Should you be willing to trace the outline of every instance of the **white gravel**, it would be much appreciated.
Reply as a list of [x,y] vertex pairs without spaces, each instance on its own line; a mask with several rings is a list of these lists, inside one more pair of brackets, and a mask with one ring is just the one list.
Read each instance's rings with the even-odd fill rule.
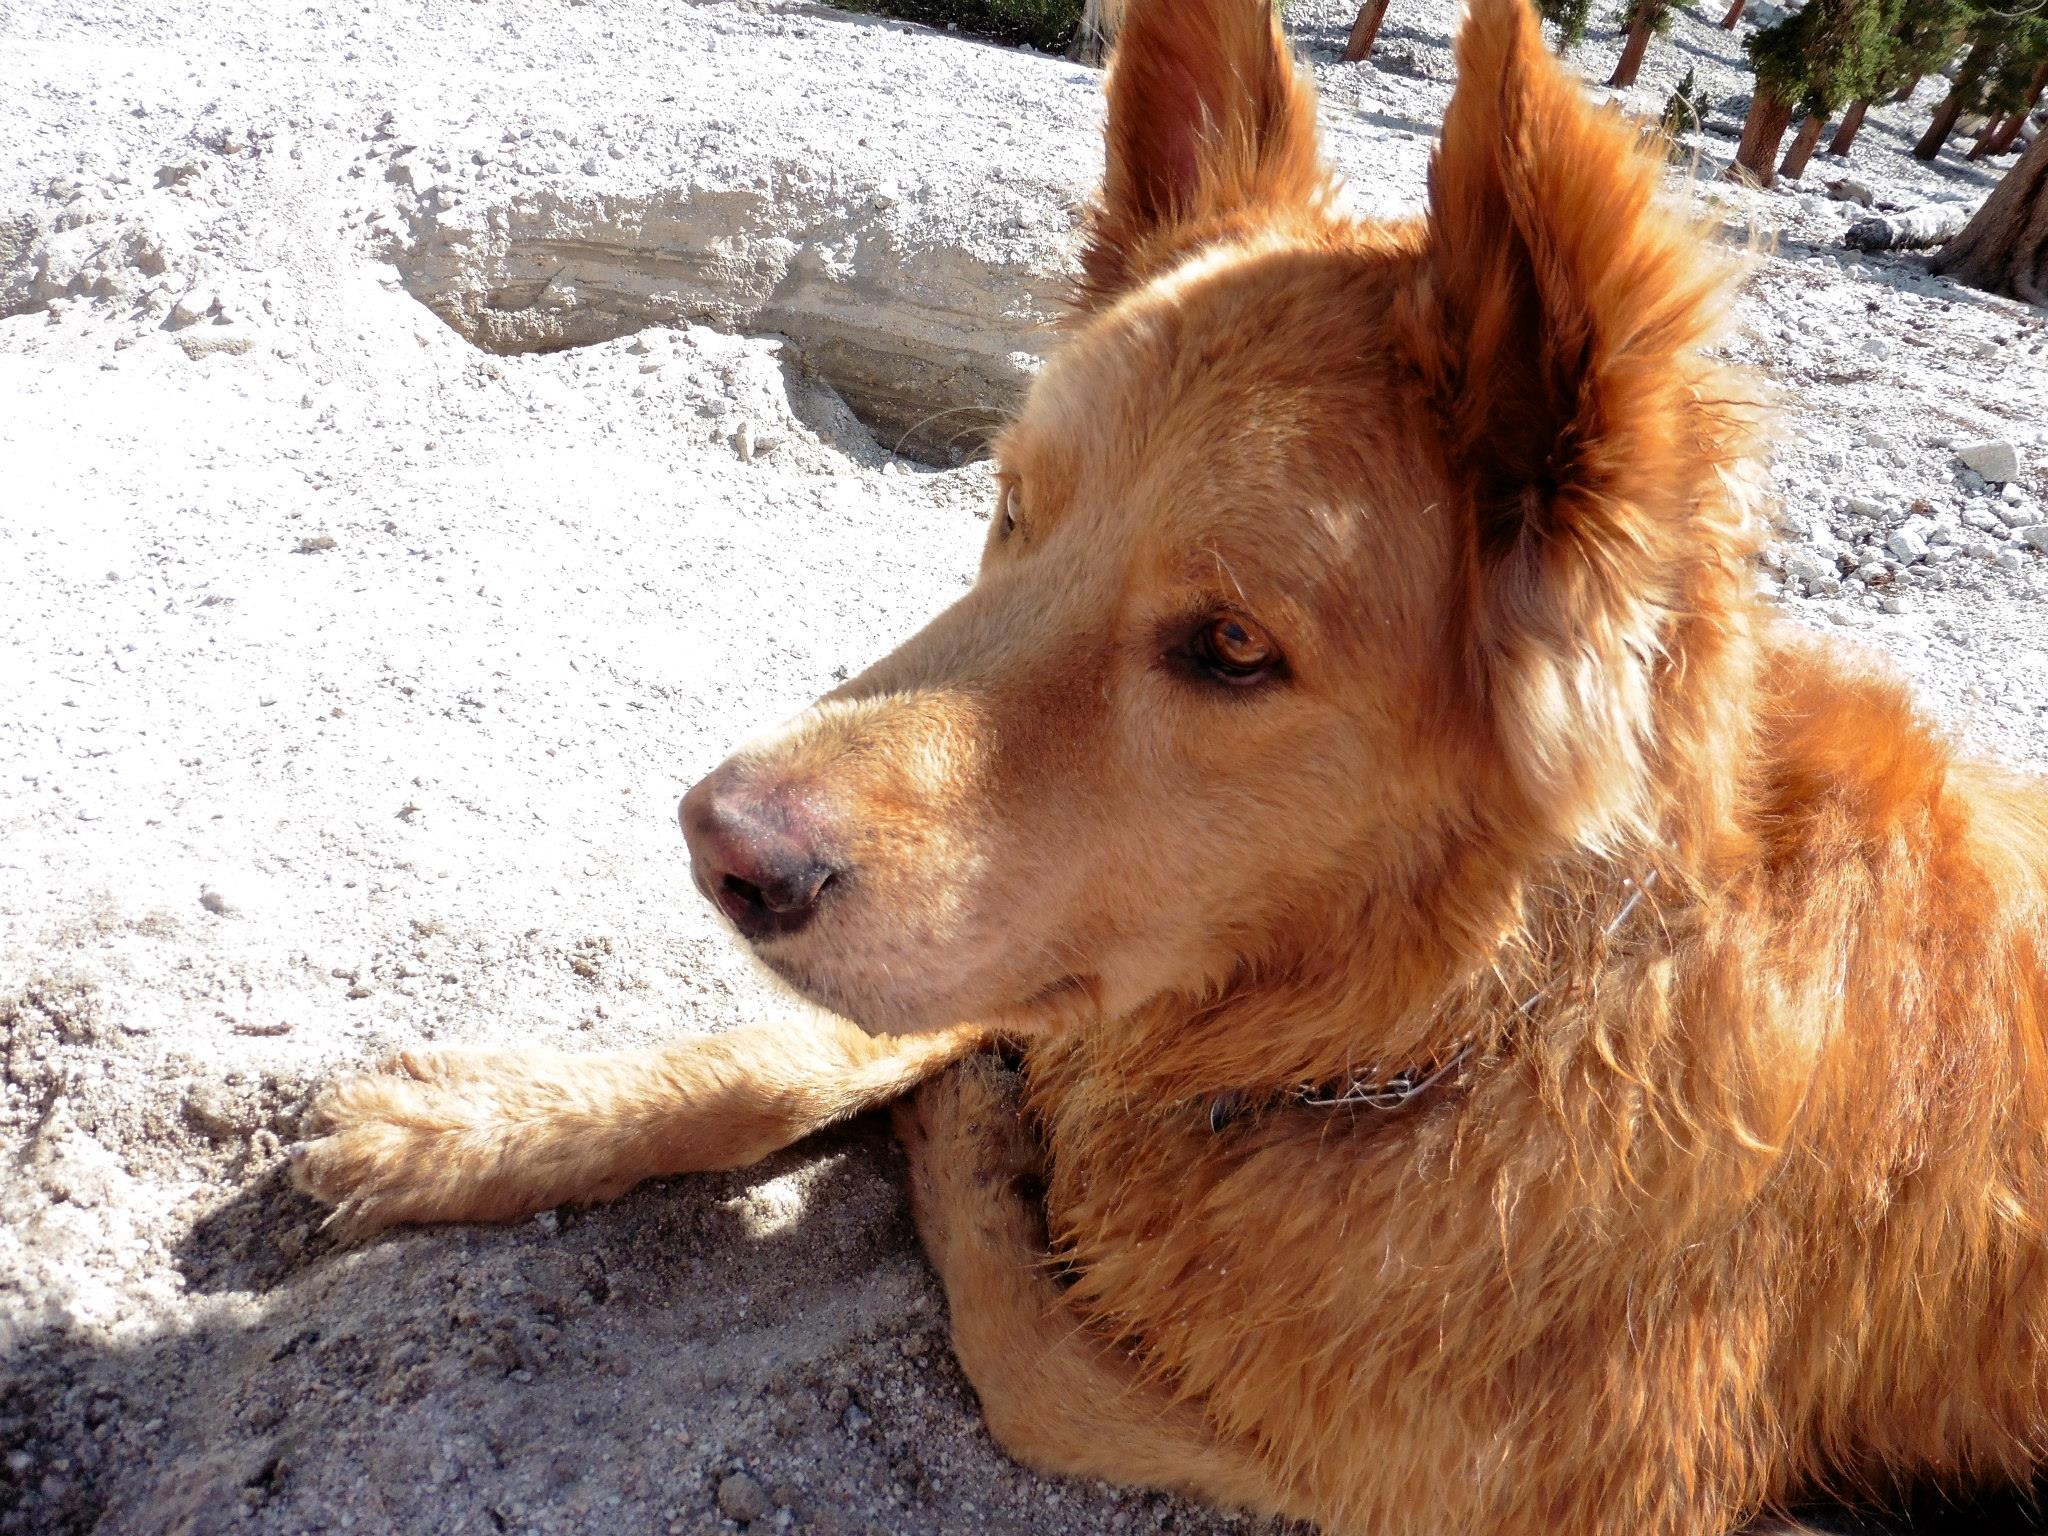
[[[750,1514],[757,1530],[1048,1532],[1244,1528],[1158,1497],[1052,1484],[1009,1467],[981,1433],[904,1216],[887,1136],[866,1124],[738,1176],[674,1182],[509,1231],[436,1231],[337,1253],[279,1171],[305,1091],[334,1069],[415,1040],[628,1044],[787,1010],[689,891],[673,801],[749,727],[788,712],[910,631],[970,579],[990,488],[967,456],[1030,370],[1072,256],[1072,213],[1097,174],[1097,75],[1069,63],[795,3],[372,0],[345,8],[23,0],[0,7],[0,562],[0,1532],[714,1531]],[[1728,229],[1764,233],[1729,346],[1782,389],[1783,538],[1761,576],[1801,618],[1885,647],[1956,727],[2015,761],[2048,762],[2048,372],[2042,315],[1929,277],[1919,257],[1852,254],[1827,155],[1775,195],[1700,182],[1688,195]],[[1413,209],[1449,85],[1448,5],[1402,0],[1372,68],[1337,65],[1349,4],[1298,0],[1289,13],[1323,86],[1332,146],[1366,212]],[[1851,168],[1878,207],[1978,198],[2003,165],[1922,167],[1904,153],[1938,88],[1873,113]],[[1653,114],[1688,61],[1719,100],[1745,88],[1715,3],[1655,45],[1631,106]],[[1597,29],[1579,62],[1603,78],[1617,40]],[[1696,140],[1705,176],[1733,151],[1725,131]]]

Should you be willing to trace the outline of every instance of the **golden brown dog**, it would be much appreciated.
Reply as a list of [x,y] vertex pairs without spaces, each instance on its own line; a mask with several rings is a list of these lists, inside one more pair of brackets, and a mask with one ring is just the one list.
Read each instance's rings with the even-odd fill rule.
[[[1723,302],[1694,233],[1656,206],[1653,164],[1553,66],[1522,0],[1473,0],[1424,221],[1384,226],[1345,217],[1316,153],[1313,106],[1262,0],[1137,0],[1109,78],[1108,173],[1086,246],[1083,314],[999,448],[1000,495],[978,585],[903,649],[692,789],[681,810],[698,882],[784,978],[862,1027],[746,1032],[615,1056],[413,1054],[325,1095],[299,1176],[361,1224],[511,1217],[673,1172],[742,1165],[826,1122],[898,1098],[918,1226],[948,1294],[957,1352],[1001,1444],[1034,1467],[1167,1487],[1377,1536],[1712,1536],[1817,1490],[2026,1477],[2048,1450],[2048,790],[1953,756],[1895,684],[1776,624],[1754,597],[1750,413],[1698,352]],[[1021,1103],[981,1048],[998,1032],[1024,1046]]]

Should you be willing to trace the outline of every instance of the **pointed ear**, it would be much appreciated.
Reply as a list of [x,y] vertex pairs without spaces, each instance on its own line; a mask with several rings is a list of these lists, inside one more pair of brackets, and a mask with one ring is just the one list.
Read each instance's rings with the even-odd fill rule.
[[1313,90],[1295,71],[1270,0],[1130,0],[1119,24],[1107,81],[1106,168],[1083,256],[1083,305],[1097,309],[1174,258],[1274,209],[1321,206],[1332,186],[1317,157]]
[[1678,616],[1736,608],[1749,524],[1723,489],[1743,427],[1716,403],[1697,350],[1723,312],[1724,276],[1695,229],[1657,205],[1662,170],[1617,113],[1593,108],[1551,57],[1526,0],[1472,0],[1457,43],[1459,78],[1431,169],[1430,212],[1419,278],[1407,309],[1410,348],[1447,429],[1449,458],[1474,517],[1470,648],[1476,679],[1534,803],[1554,808],[1564,829],[1581,838],[1611,830],[1659,743],[1653,681],[1686,643]]

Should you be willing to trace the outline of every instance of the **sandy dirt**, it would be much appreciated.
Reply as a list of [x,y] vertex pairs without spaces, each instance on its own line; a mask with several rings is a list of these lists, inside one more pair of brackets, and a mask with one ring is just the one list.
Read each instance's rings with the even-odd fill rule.
[[[0,1384],[0,1532],[820,1532],[1216,1532],[1256,1527],[1163,1498],[1037,1479],[995,1451],[945,1347],[943,1306],[912,1240],[885,1128],[862,1122],[742,1174],[653,1184],[604,1209],[338,1248],[281,1172],[307,1093],[328,1075],[410,1042],[617,1046],[795,1013],[690,890],[673,805],[734,741],[877,657],[971,579],[990,495],[976,445],[1030,376],[1073,258],[1072,215],[1098,173],[1099,75],[1071,63],[801,4],[380,0],[335,8],[0,0]],[[1927,277],[1919,259],[1847,252],[1828,156],[1776,194],[1673,185],[1729,230],[1767,234],[1728,344],[1782,387],[1784,534],[1759,576],[1801,620],[1889,652],[1955,727],[2010,760],[2048,764],[2048,582],[2044,316]],[[1331,144],[1365,212],[1412,211],[1450,84],[1447,4],[1397,4],[1374,67],[1338,65],[1348,5],[1298,0],[1289,16],[1323,87]],[[1874,114],[1850,169],[1880,203],[1976,200],[2005,164],[1920,166],[1904,153],[1939,87]],[[1630,105],[1653,114],[1686,63],[1722,103],[1745,89],[1734,41],[1701,12],[1656,46]],[[2019,460],[2010,486],[1972,476],[1957,448],[2003,438]],[[1708,175],[1731,155],[1739,102],[1690,139]],[[1604,78],[1613,30],[1596,30],[1578,62]]]

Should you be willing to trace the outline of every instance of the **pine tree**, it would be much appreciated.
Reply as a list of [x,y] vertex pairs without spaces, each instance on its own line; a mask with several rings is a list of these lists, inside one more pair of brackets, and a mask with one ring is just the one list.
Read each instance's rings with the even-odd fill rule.
[[1877,97],[1889,95],[1893,102],[1907,100],[1922,76],[1947,64],[1975,13],[1974,0],[1904,0],[1894,21],[1888,58],[1879,77],[1851,102],[1829,149],[1832,154],[1844,157],[1850,152],[1870,105]]
[[1969,48],[1955,76],[1952,88],[1912,153],[1924,161],[1935,160],[1964,112],[2004,112],[2016,109],[2026,98],[2035,67],[2048,52],[2048,11],[2039,6],[2002,9],[1995,0],[1974,11],[1967,33]]
[[2038,12],[2012,12],[2010,25],[2002,29],[2000,43],[1990,68],[1985,73],[1976,108],[1986,114],[1987,122],[1968,158],[1979,159],[1991,152],[2003,133],[2007,119],[2017,113],[2022,121],[2041,95],[2044,83],[2048,83],[2048,13]]
[[1567,53],[1584,39],[1590,17],[1592,0],[1535,0],[1536,8],[1543,19],[1551,23],[1557,32],[1557,47],[1560,54]]
[[1999,156],[2009,150],[2048,88],[2048,57],[2044,57],[2037,65],[2032,81],[2023,101],[2005,120],[1990,146],[1989,153]]
[[1810,0],[1802,9],[1777,24],[1754,33],[1744,42],[1756,72],[1756,84],[1737,157],[1729,174],[1773,186],[1776,151],[1796,109],[1804,108],[1812,120],[1810,132],[1802,135],[1801,153],[1808,154],[1826,119],[1848,101],[1870,93],[1890,54],[1896,0]]
[[1660,117],[1659,130],[1666,138],[1675,142],[1681,134],[1696,129],[1703,117],[1694,68],[1689,66],[1686,74],[1668,99]]
[[1628,0],[1622,16],[1627,31],[1624,47],[1608,84],[1610,88],[1627,88],[1635,83],[1650,40],[1668,30],[1675,0]]

